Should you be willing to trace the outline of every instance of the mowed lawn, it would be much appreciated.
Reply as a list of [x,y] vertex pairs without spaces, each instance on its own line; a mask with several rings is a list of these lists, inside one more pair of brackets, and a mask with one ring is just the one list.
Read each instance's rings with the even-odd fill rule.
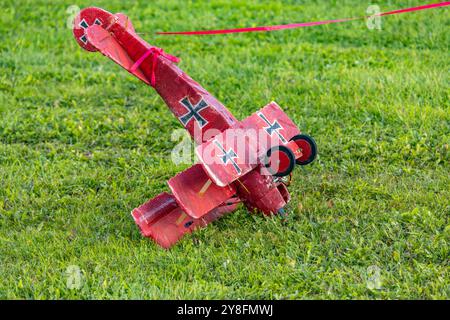
[[[47,1],[3,0],[0,18],[0,298],[24,299],[157,299],[249,298],[268,299],[449,299],[450,178],[449,173],[450,116],[449,95],[449,8],[382,18],[382,30],[368,30],[364,21],[268,33],[194,37],[154,36],[153,31],[183,30],[254,26],[359,16],[364,15],[369,1],[209,1]],[[165,181],[190,165],[174,165],[169,155],[178,141],[171,141],[172,131],[181,127],[156,93],[99,54],[90,54],[78,47],[67,25],[69,5],[85,6],[96,5],[113,12],[125,12],[146,40],[183,59],[179,65],[241,119],[273,100],[279,103],[304,132],[316,138],[320,154],[315,164],[295,170],[288,222],[247,213],[244,208],[183,239],[177,246],[167,252],[141,236],[129,211],[168,188]],[[376,1],[383,11],[424,4],[418,1]],[[70,277],[80,268],[80,282]]]

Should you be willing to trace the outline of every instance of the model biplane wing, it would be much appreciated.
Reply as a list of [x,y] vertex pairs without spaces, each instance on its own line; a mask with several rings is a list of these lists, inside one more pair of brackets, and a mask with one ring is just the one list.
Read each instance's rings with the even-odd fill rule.
[[200,145],[196,149],[196,154],[208,175],[217,186],[225,187],[257,167],[258,163],[256,151],[256,147],[257,143],[254,137],[246,134],[246,128],[232,128],[222,132],[210,140]]
[[205,172],[201,164],[197,164],[184,171],[172,178],[168,182],[169,186],[180,207],[190,216],[197,219],[202,217],[228,200],[236,193],[236,189],[232,185],[228,185],[221,187],[214,183]]
[[180,207],[175,198],[174,195],[164,192],[132,211],[132,215],[143,236],[150,237],[161,246],[168,249],[187,233],[189,233],[200,227],[204,227],[211,222],[236,209],[237,203],[236,201],[224,204],[214,209],[202,217],[198,219],[191,217]]
[[219,186],[225,186],[230,184],[246,174],[258,166],[269,149],[275,146],[281,145],[285,145],[291,148],[295,156],[297,149],[295,143],[289,140],[300,133],[296,126],[275,102],[272,102],[242,121],[232,128],[226,130],[212,139],[204,143],[196,148],[196,153],[209,177]]
[[277,103],[271,102],[260,110],[254,113],[240,122],[240,125],[250,130],[252,129],[258,132],[258,143],[256,148],[258,156],[262,156],[272,147],[278,145],[287,145],[292,137],[293,137],[301,133],[295,124],[284,112]]

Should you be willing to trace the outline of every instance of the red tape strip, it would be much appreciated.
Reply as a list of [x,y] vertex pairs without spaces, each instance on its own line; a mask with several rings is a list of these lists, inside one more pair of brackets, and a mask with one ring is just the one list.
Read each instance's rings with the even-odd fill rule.
[[[365,17],[350,18],[338,19],[321,21],[301,23],[290,24],[269,26],[253,27],[244,28],[224,29],[214,30],[192,31],[168,32],[158,32],[155,34],[162,35],[203,35],[226,34],[235,33],[258,32],[271,31],[289,29],[321,25],[338,23],[356,20],[365,19],[370,16],[363,16]],[[404,13],[408,12],[419,11],[435,8],[449,6],[450,2],[440,2],[442,3],[429,4],[420,6],[380,13],[373,16],[385,16]]]
[[152,68],[151,79],[150,81],[152,86],[155,87],[156,83],[156,68],[159,54],[160,55],[161,55],[173,62],[178,63],[179,62],[179,58],[171,55],[164,52],[163,49],[156,47],[152,47],[138,59],[130,69],[132,73],[136,71],[146,58],[153,54],[152,63]]

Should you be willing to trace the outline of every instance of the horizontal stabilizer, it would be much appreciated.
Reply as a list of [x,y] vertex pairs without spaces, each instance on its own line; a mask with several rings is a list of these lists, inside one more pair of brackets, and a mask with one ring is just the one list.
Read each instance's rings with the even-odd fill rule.
[[99,51],[104,55],[109,58],[132,74],[134,75],[147,84],[150,85],[150,82],[139,68],[134,71],[130,71],[135,62],[131,59],[127,53],[112,35],[106,30],[102,27],[98,25],[92,25],[86,29],[86,35],[89,42],[91,44]]

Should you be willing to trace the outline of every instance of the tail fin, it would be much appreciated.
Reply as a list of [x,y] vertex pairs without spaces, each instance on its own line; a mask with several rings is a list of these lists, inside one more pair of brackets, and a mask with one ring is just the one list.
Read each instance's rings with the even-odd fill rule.
[[127,16],[121,13],[113,14],[100,8],[92,7],[81,10],[74,20],[73,29],[73,33],[78,44],[84,49],[92,52],[99,51],[103,54],[147,84],[151,83],[140,69],[131,71],[131,68],[135,62],[128,54],[125,50],[108,30],[112,25],[117,23],[121,25],[123,29],[135,35],[135,30],[131,22]]

